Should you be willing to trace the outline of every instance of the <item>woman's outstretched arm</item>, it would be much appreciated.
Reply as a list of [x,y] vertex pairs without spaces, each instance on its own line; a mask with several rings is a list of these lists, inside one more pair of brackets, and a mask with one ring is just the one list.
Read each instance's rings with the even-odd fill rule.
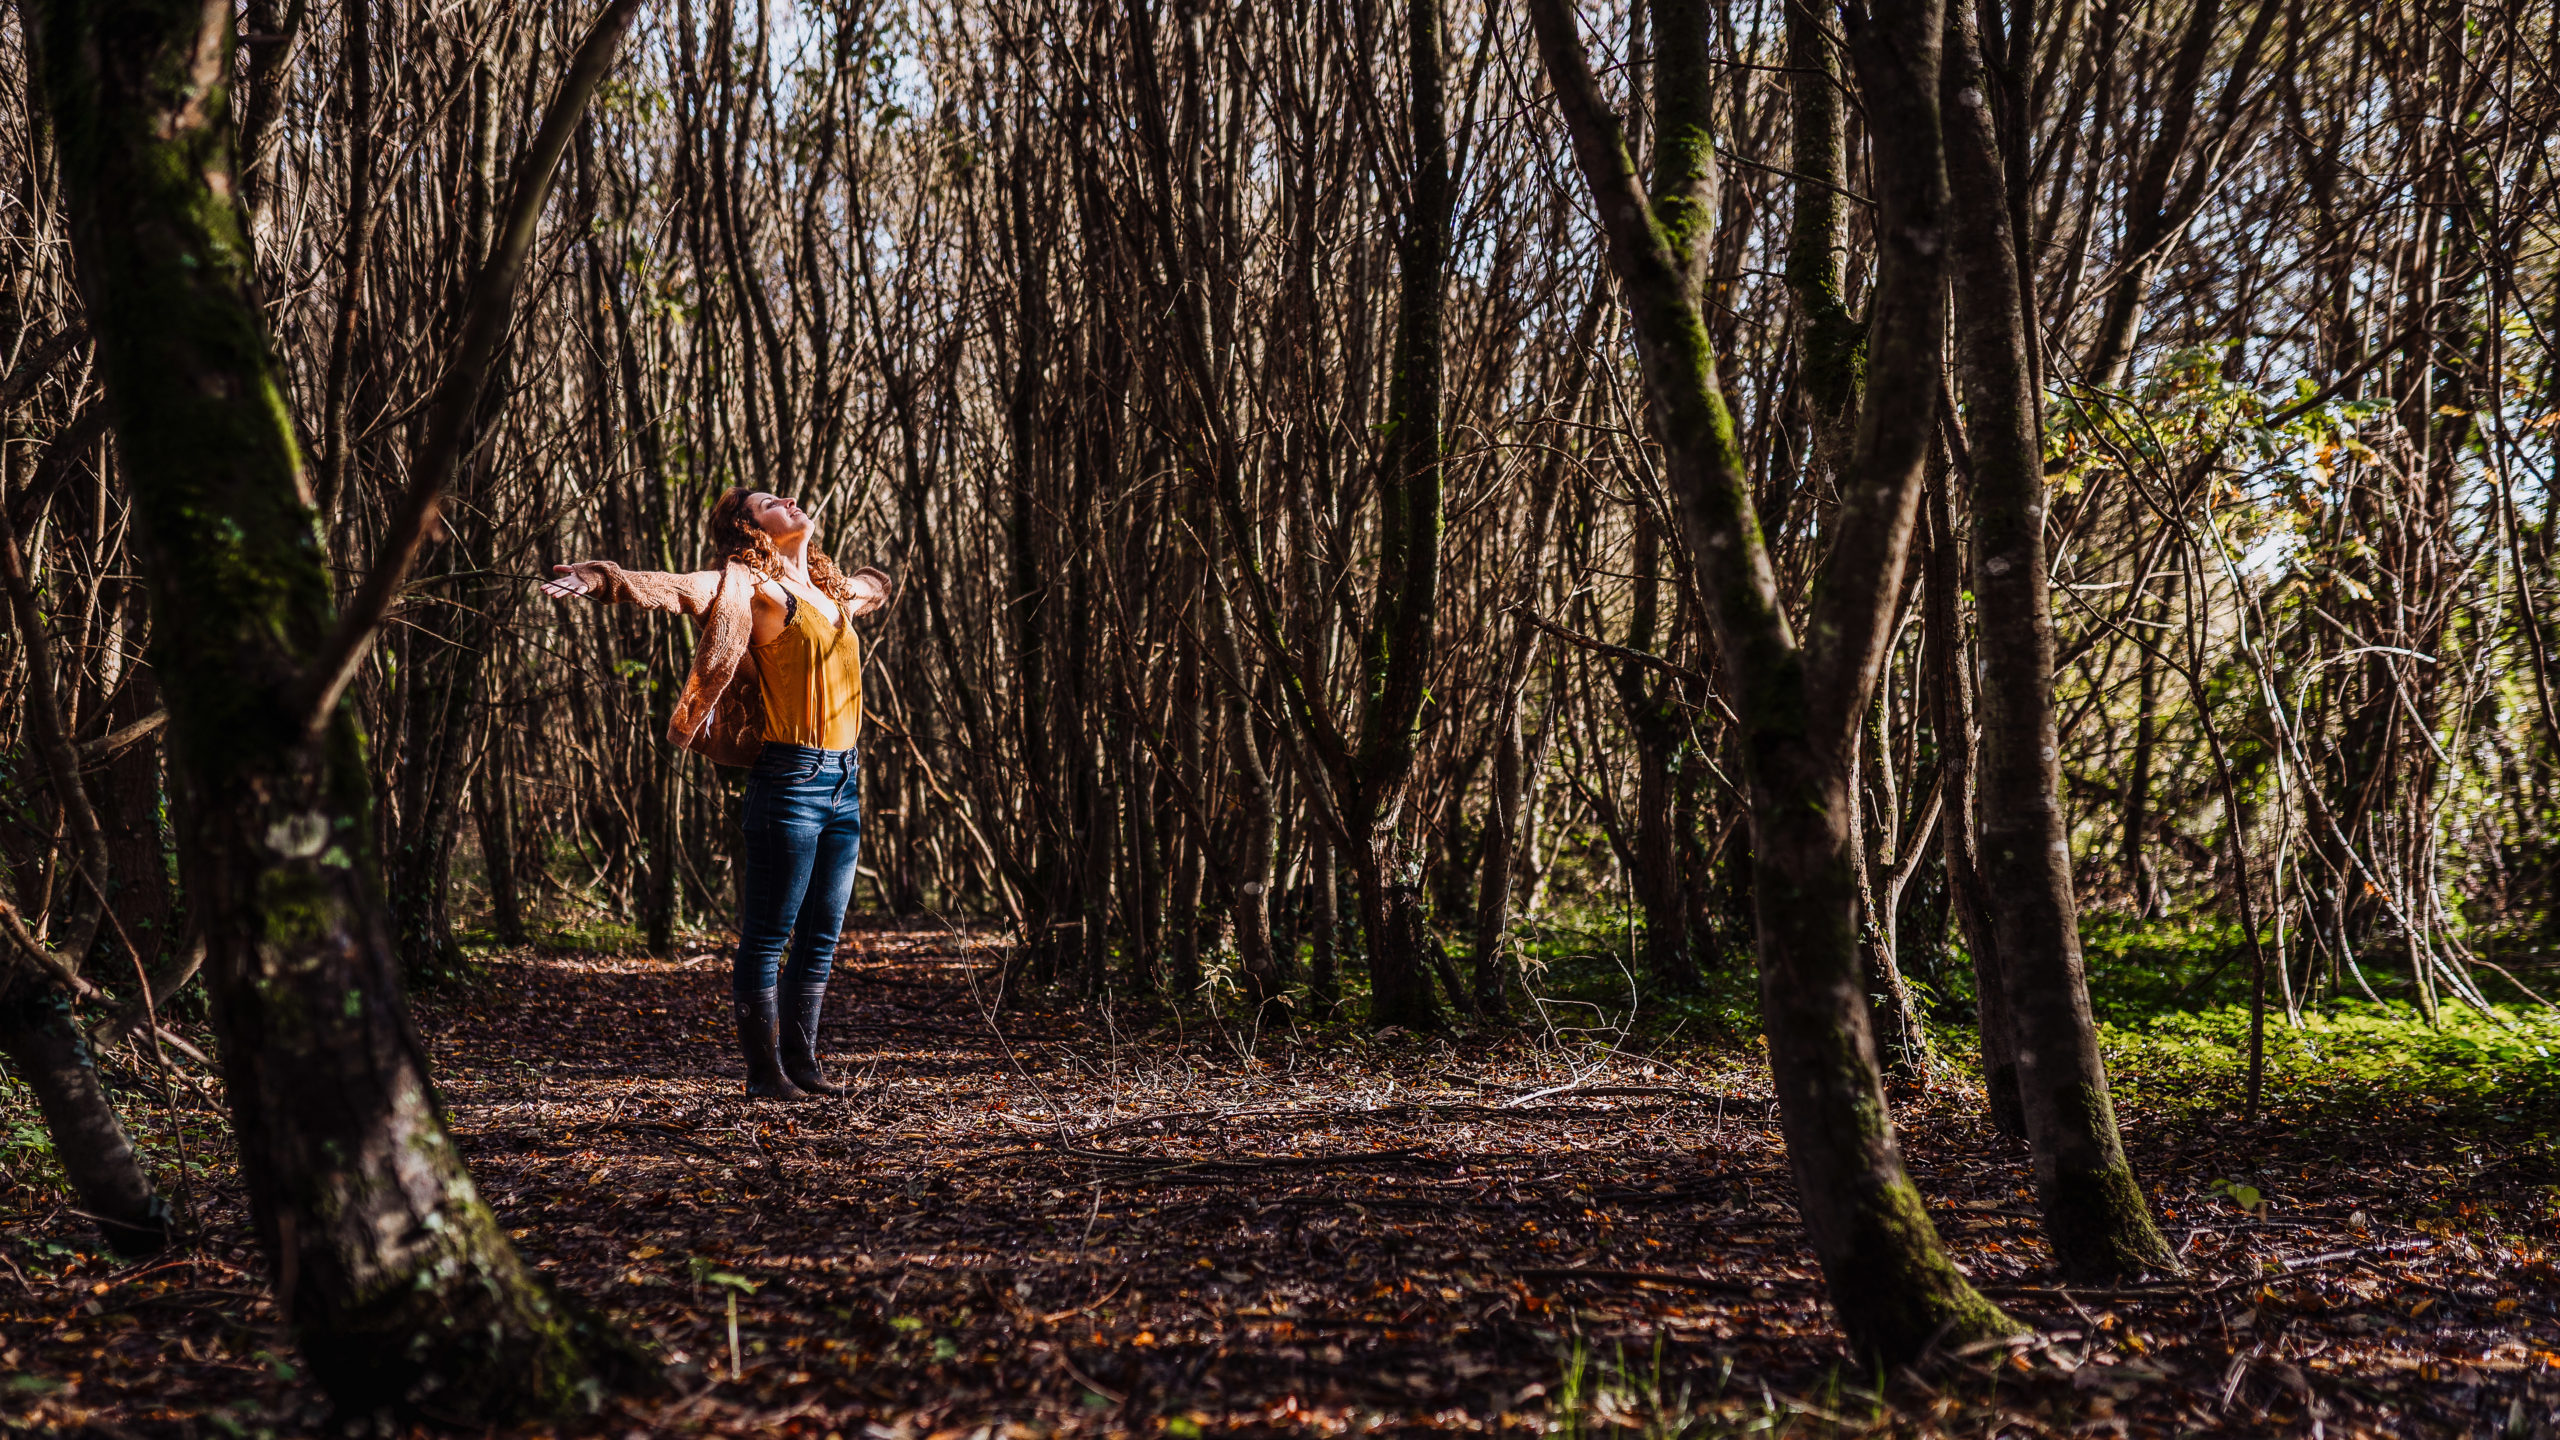
[[543,593],[562,599],[581,597],[696,615],[707,614],[718,592],[723,571],[711,570],[686,573],[627,570],[610,561],[585,561],[553,566],[554,577],[542,584]]

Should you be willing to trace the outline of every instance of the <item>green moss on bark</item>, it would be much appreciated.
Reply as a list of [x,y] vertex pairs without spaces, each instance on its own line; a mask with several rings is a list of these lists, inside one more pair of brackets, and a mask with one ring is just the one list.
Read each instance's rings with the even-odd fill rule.
[[[2151,1216],[2149,1205],[2119,1147],[2095,1149],[2096,1165],[2074,1166],[2058,1155],[2038,1156],[2037,1186],[2048,1238],[2067,1276],[2083,1283],[2107,1283],[2183,1273],[2173,1251]],[[2111,1102],[2105,1091],[2075,1084],[2064,1088],[2058,1099],[2080,1132],[2114,1137],[2117,1133]]]
[[1826,1264],[1826,1278],[1854,1353],[1867,1363],[1887,1367],[1918,1362],[1974,1342],[2024,1333],[2027,1328],[1980,1294],[1948,1258],[1918,1194],[1907,1180],[1897,1179],[1874,1190],[1864,1199],[1862,1223],[1853,1228],[1858,1240],[1839,1263]]

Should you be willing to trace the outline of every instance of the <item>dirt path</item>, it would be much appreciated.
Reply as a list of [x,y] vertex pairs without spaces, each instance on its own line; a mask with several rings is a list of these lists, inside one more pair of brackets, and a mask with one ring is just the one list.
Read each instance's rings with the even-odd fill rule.
[[[1570,1090],[1572,1049],[1511,1039],[1490,1047],[1330,1031],[1315,1045],[1033,1000],[989,1020],[979,974],[990,956],[945,931],[862,929],[838,969],[824,1047],[852,1095],[793,1107],[738,1099],[726,1010],[725,962],[546,957],[493,963],[484,987],[420,1004],[456,1129],[484,1193],[545,1273],[621,1318],[674,1364],[670,1396],[614,1405],[602,1429],[920,1436],[1544,1428],[1789,1416],[1800,1432],[1878,1413],[1842,1360],[1795,1224],[1764,1079],[1734,1056],[1622,1057]],[[2560,1397],[2547,1265],[2393,1225],[2366,1161],[2322,1158],[2265,1219],[2200,1193],[2227,1156],[2282,1139],[2132,1128],[2137,1155],[2195,1269],[2187,1285],[2139,1294],[2059,1293],[2045,1280],[2020,1150],[1988,1133],[1959,1093],[1905,1107],[1913,1166],[1963,1264],[2051,1338],[1886,1389],[1895,1428],[2208,1434],[2549,1432]],[[260,1293],[233,1185],[194,1154],[203,1245],[140,1271],[76,1257],[77,1216],[12,1216],[5,1249],[26,1283],[0,1277],[0,1423],[118,1436],[301,1433],[322,1418]]]

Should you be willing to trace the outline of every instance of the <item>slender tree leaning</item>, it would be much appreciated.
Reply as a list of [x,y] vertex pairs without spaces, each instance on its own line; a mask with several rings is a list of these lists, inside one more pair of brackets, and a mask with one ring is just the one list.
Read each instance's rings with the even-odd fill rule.
[[[19,954],[0,962],[0,1054],[12,1076],[28,1086],[37,1099],[55,1155],[81,1209],[94,1218],[103,1239],[120,1256],[142,1256],[158,1251],[173,1239],[174,1216],[165,1199],[159,1195],[100,1078],[91,1041],[74,1007],[71,972],[58,955],[50,955],[57,968],[41,968]],[[41,942],[12,935],[13,951]]]
[[[66,732],[54,681],[58,664],[8,505],[0,503],[0,588],[5,588],[7,614],[28,659],[24,691],[28,721],[61,820],[74,842],[64,853],[73,911],[46,936],[30,928],[16,906],[0,903],[0,1060],[37,1098],[55,1154],[79,1202],[113,1250],[131,1257],[155,1252],[172,1239],[174,1215],[157,1191],[98,1073],[94,1039],[82,1027],[74,1002],[97,991],[79,970],[105,915],[100,899],[114,888],[108,848],[82,779],[80,761]],[[28,487],[12,415],[16,395],[72,348],[61,339],[78,340],[77,327],[67,327],[56,343],[44,347],[0,384],[0,475],[12,500]]]
[[226,79],[234,44],[230,9],[163,0],[32,0],[23,11],[58,136],[76,257],[158,616],[153,660],[168,701],[175,814],[187,887],[208,941],[207,979],[251,1210],[281,1304],[316,1379],[344,1410],[401,1410],[474,1425],[588,1408],[606,1382],[639,1375],[624,1344],[549,1290],[514,1252],[454,1150],[397,978],[357,727],[343,706],[311,707],[336,634],[312,491],[263,324],[246,291],[250,260],[237,201]]
[[2086,984],[2060,775],[2052,681],[2056,651],[2045,539],[2047,487],[2027,302],[1980,43],[1970,18],[1960,4],[1949,9],[1945,75],[1955,346],[1972,480],[1972,579],[1981,627],[1980,847],[2038,1196],[2048,1236],[2066,1273],[2085,1282],[2177,1273],[2180,1266],[2152,1220],[2121,1143]]
[[1701,306],[1715,167],[1708,8],[1694,0],[1658,6],[1654,107],[1660,134],[1650,186],[1637,174],[1619,118],[1597,86],[1568,0],[1531,0],[1537,38],[1633,320],[1643,378],[1706,612],[1740,724],[1753,830],[1762,1016],[1800,1208],[1842,1327],[1859,1356],[1888,1365],[2019,1328],[1971,1286],[1949,1259],[1901,1161],[1882,1087],[1864,991],[1848,793],[1860,724],[1876,681],[1914,525],[1924,456],[1936,423],[1944,318],[1941,230],[1946,190],[1937,105],[1941,7],[1932,0],[1845,7],[1843,18],[1877,153],[1879,259],[1868,344],[1871,380],[1841,477],[1840,513],[1801,641],[1787,618],[1716,371]]

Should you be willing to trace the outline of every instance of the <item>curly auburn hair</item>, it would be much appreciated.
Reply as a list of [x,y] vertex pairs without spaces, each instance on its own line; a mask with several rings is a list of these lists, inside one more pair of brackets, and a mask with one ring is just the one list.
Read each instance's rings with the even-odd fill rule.
[[[709,551],[724,561],[736,560],[761,577],[779,582],[782,578],[780,558],[770,534],[752,519],[747,501],[757,491],[742,486],[729,488],[712,507],[707,520]],[[827,554],[813,545],[808,550],[808,568],[811,582],[823,593],[840,602],[851,603],[855,597],[852,584]]]

